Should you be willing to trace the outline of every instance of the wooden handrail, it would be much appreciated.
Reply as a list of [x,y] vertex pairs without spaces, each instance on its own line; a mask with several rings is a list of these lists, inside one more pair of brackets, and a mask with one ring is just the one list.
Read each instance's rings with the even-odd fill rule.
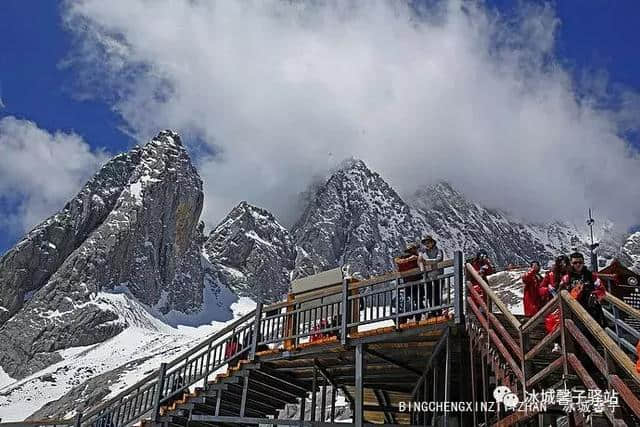
[[[177,357],[167,364],[167,369],[171,368],[195,353],[196,352],[206,347],[211,343],[216,341],[226,334],[234,329],[239,325],[250,319],[255,313],[252,311],[233,322],[229,325],[218,331],[202,342],[188,351]],[[157,380],[158,376],[159,370],[156,370],[139,381],[119,393],[114,397],[100,405],[83,415],[83,419],[88,419],[99,414],[102,410],[106,409],[114,403],[127,396],[139,389],[152,383]]]
[[522,325],[521,330],[522,333],[525,333],[539,322],[556,307],[555,306],[559,304],[560,298],[557,294],[555,297],[550,300],[533,316]]
[[637,319],[640,319],[640,310],[636,309],[608,292],[606,292],[605,295],[604,300],[610,303],[618,308],[623,311]]
[[603,346],[610,354],[620,367],[640,386],[640,376],[636,371],[635,364],[617,345],[602,328],[587,312],[580,304],[580,303],[570,296],[566,290],[562,290],[560,294],[563,300],[570,309],[576,316],[589,330],[592,334]]
[[[453,259],[449,259],[438,263],[430,268],[424,271],[417,268],[400,272],[395,271],[386,273],[364,280],[353,282],[348,284],[348,290],[354,290],[360,288],[390,281],[439,269],[447,268],[453,266]],[[271,311],[293,305],[341,293],[342,289],[341,284],[336,284],[319,290],[310,295],[297,298],[293,301],[285,301],[272,304],[263,308],[263,311]]]
[[467,263],[466,268],[469,273],[474,279],[480,285],[484,292],[500,310],[515,329],[520,329],[521,324],[510,311],[502,301],[493,291],[482,277],[478,273],[471,264]]

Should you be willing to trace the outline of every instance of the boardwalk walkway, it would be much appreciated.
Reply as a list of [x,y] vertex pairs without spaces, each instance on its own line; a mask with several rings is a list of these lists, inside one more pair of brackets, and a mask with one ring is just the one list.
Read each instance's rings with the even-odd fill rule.
[[[140,424],[147,426],[284,425],[336,425],[336,401],[339,395],[347,401],[355,424],[471,426],[476,425],[580,425],[640,425],[640,377],[635,370],[634,340],[640,336],[628,319],[640,320],[640,313],[609,294],[606,299],[608,326],[603,330],[564,290],[531,319],[514,316],[459,253],[435,267],[450,271],[434,279],[419,271],[388,274],[358,282],[345,279],[341,285],[330,287],[302,298],[265,306],[258,304],[255,311],[241,318],[174,360],[161,365],[159,369],[104,404],[69,421],[66,425],[106,427]],[[523,401],[535,390],[564,390],[576,386],[619,395],[619,406],[587,418],[577,410],[569,411],[557,404],[547,406],[544,410],[478,406],[482,402],[492,402],[495,386],[506,386]],[[472,402],[472,411],[452,410],[444,405],[426,408],[411,402]],[[436,280],[442,294],[438,307],[406,300],[408,295],[431,295],[430,301],[436,301]],[[557,310],[561,319],[559,326],[548,335],[542,326],[546,315]],[[301,406],[296,419],[276,420],[280,411],[292,404]],[[481,296],[466,281],[472,278],[481,285]],[[550,351],[557,342],[560,351]]]

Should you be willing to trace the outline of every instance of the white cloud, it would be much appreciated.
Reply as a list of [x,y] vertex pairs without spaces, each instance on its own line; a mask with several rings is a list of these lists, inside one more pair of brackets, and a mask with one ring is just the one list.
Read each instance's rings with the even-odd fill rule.
[[[587,207],[626,224],[640,221],[640,159],[618,135],[622,122],[638,124],[638,108],[603,108],[594,96],[577,89],[576,82],[554,55],[555,31],[560,23],[551,6],[525,6],[517,18],[508,22],[474,2],[448,1],[417,14],[403,3],[387,1],[334,2],[242,1],[199,1],[87,0],[66,3],[65,22],[76,36],[77,48],[70,60],[88,84],[98,84],[135,133],[143,139],[168,126],[198,137],[216,151],[216,156],[198,158],[206,193],[206,218],[211,226],[239,200],[251,200],[290,220],[294,198],[314,176],[351,154],[364,160],[405,193],[422,184],[445,178],[476,199],[538,221],[556,217],[583,217]],[[624,99],[634,99],[634,94],[625,93]]]
[[48,216],[61,209],[64,205],[79,189],[107,157],[102,151],[92,151],[87,143],[79,136],[73,133],[51,132],[38,128],[35,123],[8,116],[0,119],[0,197],[10,208],[9,212],[3,212],[0,228],[16,236],[29,229]]

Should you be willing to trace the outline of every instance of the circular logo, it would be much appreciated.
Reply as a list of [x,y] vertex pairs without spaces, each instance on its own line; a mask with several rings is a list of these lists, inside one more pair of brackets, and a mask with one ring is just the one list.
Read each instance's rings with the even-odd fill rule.
[[503,396],[503,403],[506,409],[515,409],[517,406],[519,402],[519,397],[514,393],[510,392]]
[[638,285],[638,281],[637,278],[632,276],[627,279],[627,283],[632,286],[636,286]]
[[497,402],[502,403],[505,395],[506,395],[512,391],[506,386],[499,386],[497,387],[496,387],[493,393],[493,397]]

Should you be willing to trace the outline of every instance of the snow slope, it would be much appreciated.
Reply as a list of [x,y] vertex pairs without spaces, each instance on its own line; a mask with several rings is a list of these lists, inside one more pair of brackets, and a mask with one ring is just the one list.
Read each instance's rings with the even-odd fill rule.
[[[211,320],[217,316],[213,309],[208,313],[198,313],[194,319],[182,318],[170,313],[168,315],[176,326],[172,327],[165,323],[150,309],[142,304],[126,292],[116,293],[100,292],[96,300],[118,311],[121,319],[125,319],[130,326],[116,336],[104,342],[90,346],[70,348],[59,352],[63,360],[19,381],[15,381],[0,371],[0,420],[5,421],[21,421],[49,402],[59,399],[76,386],[91,378],[125,366],[109,383],[110,394],[104,398],[109,398],[135,382],[158,367],[161,362],[171,360],[242,315],[255,308],[255,303],[247,298],[242,298],[209,305],[209,307],[219,308],[217,320]],[[179,323],[195,324],[196,320],[208,318],[209,323],[198,327],[187,326]],[[229,290],[222,290],[230,295]]]

